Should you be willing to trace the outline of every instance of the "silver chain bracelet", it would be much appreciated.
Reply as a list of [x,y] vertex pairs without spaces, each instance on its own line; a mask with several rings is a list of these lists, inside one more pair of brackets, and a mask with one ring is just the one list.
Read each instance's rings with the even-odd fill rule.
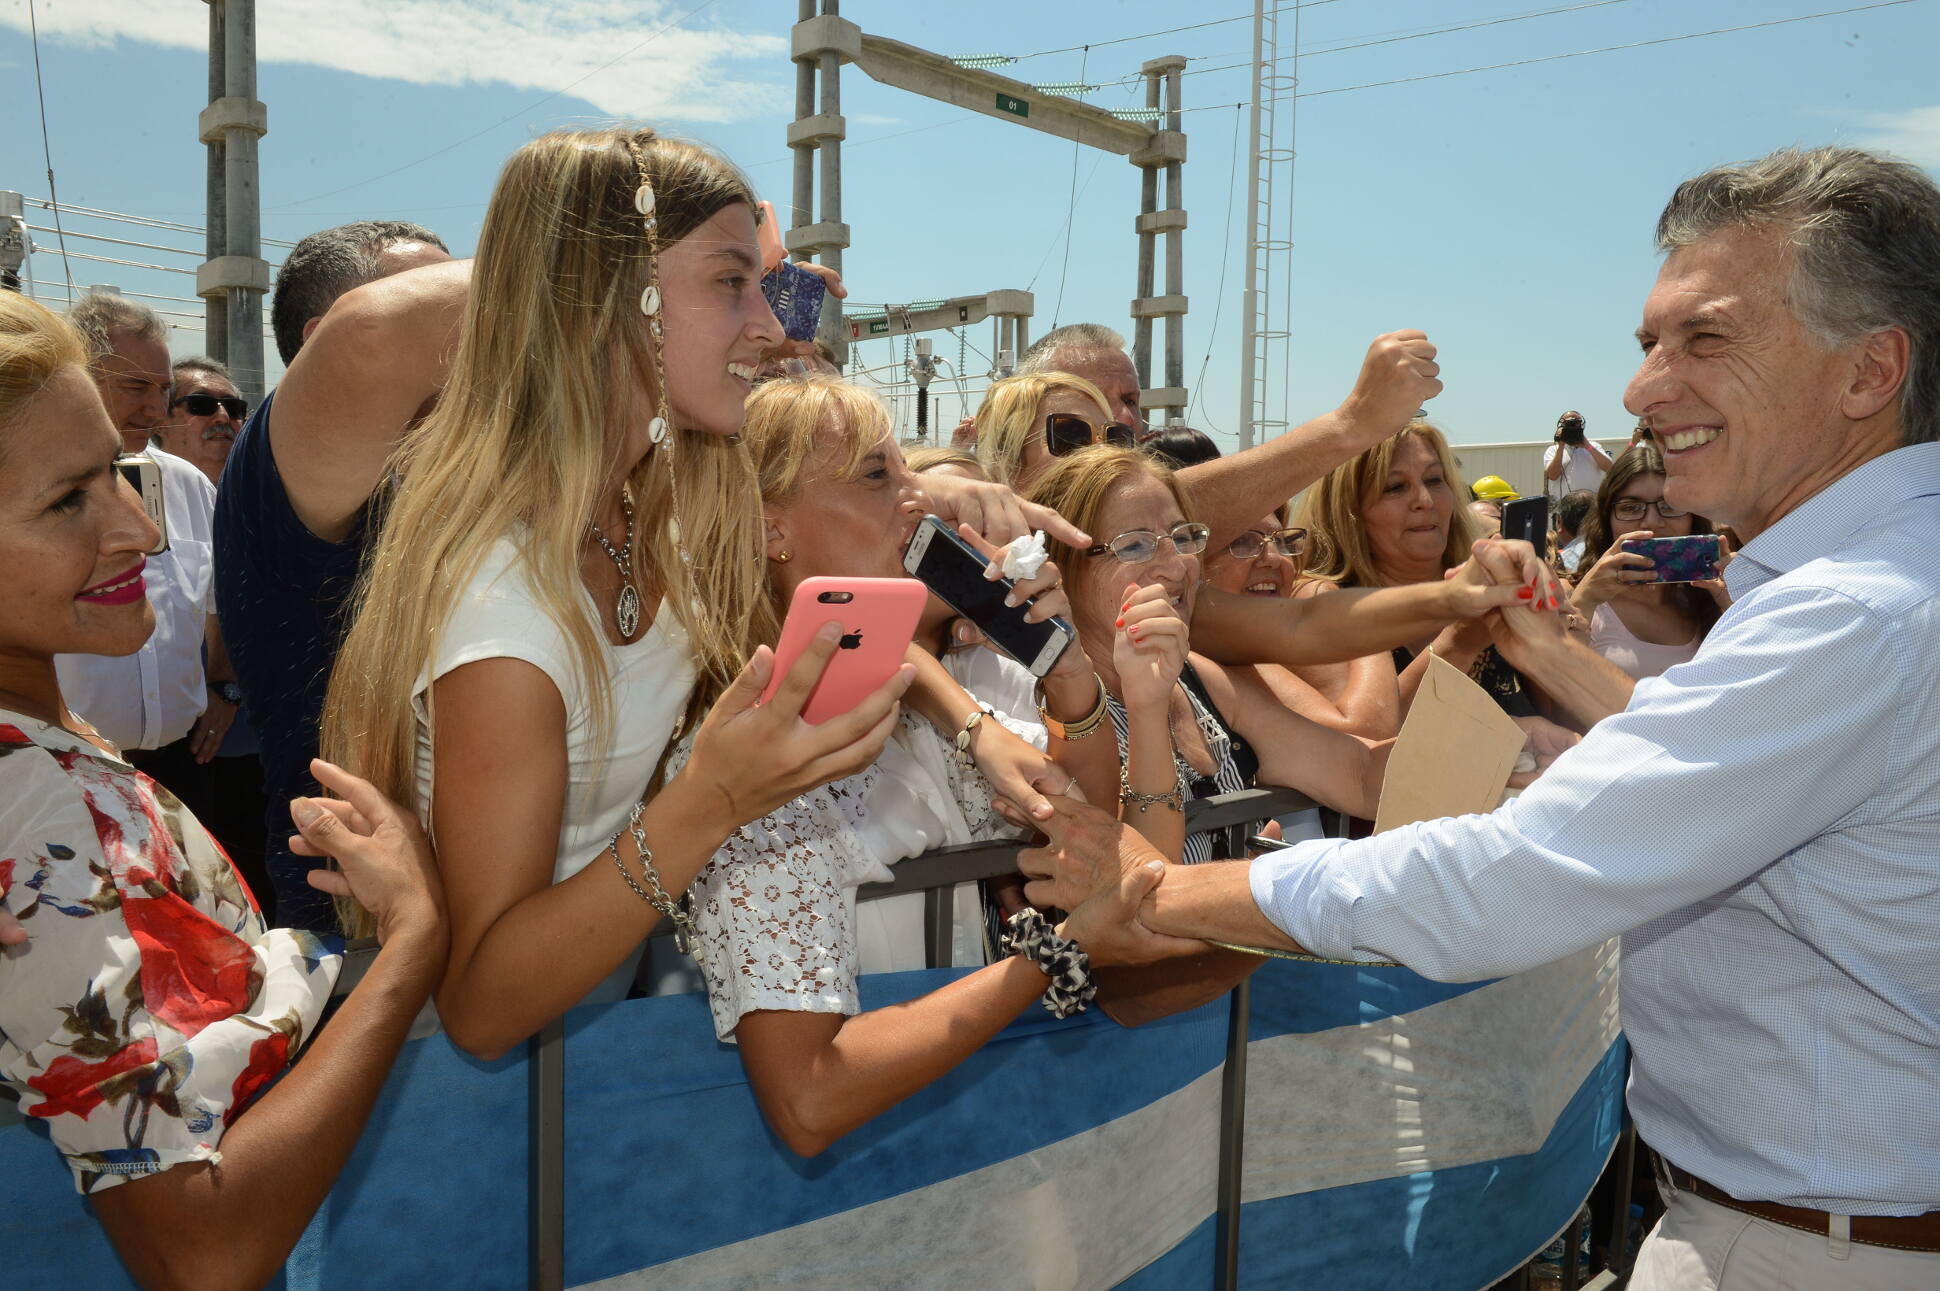
[[1128,769],[1121,763],[1120,774],[1120,805],[1134,807],[1143,815],[1151,806],[1164,805],[1175,811],[1183,813],[1187,785],[1183,773],[1174,771],[1177,776],[1174,790],[1163,794],[1147,794],[1133,789],[1129,782]]
[[1051,981],[1040,1001],[1048,1012],[1060,1019],[1085,1011],[1097,992],[1088,957],[1076,941],[1058,935],[1039,910],[1027,907],[1006,921],[1001,946],[1005,954],[1021,956],[1036,965]]
[[[626,827],[614,835],[608,846],[616,866],[627,884],[640,898],[673,923],[676,947],[680,953],[692,955],[693,921],[683,899],[671,898],[664,888],[653,864],[653,854],[646,840],[642,817],[646,804],[643,800],[635,803],[630,812]],[[647,886],[643,888],[627,868],[618,846],[622,837],[630,832],[640,856],[641,869]]]

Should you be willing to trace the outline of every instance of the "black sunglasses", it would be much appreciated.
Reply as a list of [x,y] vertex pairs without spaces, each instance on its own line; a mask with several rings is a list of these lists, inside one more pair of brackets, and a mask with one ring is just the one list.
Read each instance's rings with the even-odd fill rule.
[[214,416],[219,406],[228,413],[231,419],[239,423],[246,420],[249,410],[247,402],[239,397],[222,397],[205,394],[193,394],[178,397],[172,401],[170,407],[186,407],[191,415],[199,417]]
[[1136,444],[1133,428],[1121,423],[1111,422],[1097,428],[1083,416],[1065,413],[1053,413],[1046,416],[1045,427],[1047,445],[1051,454],[1060,457],[1101,442],[1117,447],[1130,448]]

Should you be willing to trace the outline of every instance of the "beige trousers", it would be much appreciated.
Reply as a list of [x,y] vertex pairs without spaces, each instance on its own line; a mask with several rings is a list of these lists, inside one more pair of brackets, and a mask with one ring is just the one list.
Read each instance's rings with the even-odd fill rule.
[[1940,1253],[1914,1252],[1862,1244],[1809,1233],[1754,1217],[1685,1192],[1662,1189],[1669,1210],[1642,1244],[1629,1285],[1630,1291],[1933,1291],[1940,1286]]

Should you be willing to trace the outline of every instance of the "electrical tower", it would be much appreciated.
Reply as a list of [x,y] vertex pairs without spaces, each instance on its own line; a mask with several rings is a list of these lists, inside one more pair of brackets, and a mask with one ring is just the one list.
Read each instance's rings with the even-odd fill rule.
[[[1273,0],[1256,0],[1253,28],[1253,90],[1249,120],[1250,136],[1247,261],[1242,303],[1243,331],[1241,352],[1239,449],[1243,451],[1288,425],[1284,417],[1268,417],[1270,385],[1266,370],[1276,348],[1284,356],[1290,343],[1290,328],[1274,325],[1272,284],[1277,273],[1290,283],[1291,229],[1292,123],[1297,74],[1280,72],[1278,4]],[[1277,185],[1288,208],[1288,236],[1274,237]],[[1286,143],[1280,142],[1278,100],[1285,98]],[[1293,19],[1296,54],[1299,20],[1297,7]],[[1283,390],[1277,393],[1284,408],[1289,393]],[[1284,183],[1279,174],[1284,163]]]

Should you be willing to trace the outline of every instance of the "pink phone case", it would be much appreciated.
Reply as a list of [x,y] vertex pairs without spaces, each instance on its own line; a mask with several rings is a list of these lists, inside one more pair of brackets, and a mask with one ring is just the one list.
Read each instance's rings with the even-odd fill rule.
[[[807,579],[795,590],[776,651],[775,672],[761,698],[767,704],[820,627],[832,619],[840,620],[845,630],[842,642],[804,704],[803,720],[816,725],[849,711],[889,679],[904,660],[929,593],[925,585],[915,579],[822,577]],[[823,599],[846,596],[847,601]]]

